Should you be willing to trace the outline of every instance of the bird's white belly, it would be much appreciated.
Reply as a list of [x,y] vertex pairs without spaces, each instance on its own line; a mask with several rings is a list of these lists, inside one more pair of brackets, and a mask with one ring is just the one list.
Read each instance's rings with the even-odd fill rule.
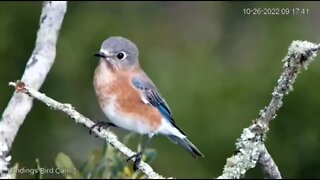
[[147,134],[152,135],[154,134],[154,130],[147,124],[145,122],[144,124],[142,120],[134,116],[126,115],[123,114],[119,112],[115,99],[115,97],[114,97],[110,99],[109,103],[108,103],[103,107],[103,111],[110,121],[116,125],[116,126],[132,131],[142,134]]

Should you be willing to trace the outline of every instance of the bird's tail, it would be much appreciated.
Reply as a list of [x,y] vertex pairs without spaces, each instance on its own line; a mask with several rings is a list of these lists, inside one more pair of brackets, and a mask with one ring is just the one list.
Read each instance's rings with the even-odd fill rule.
[[181,145],[184,149],[185,149],[192,155],[196,158],[197,158],[198,156],[203,157],[205,156],[198,150],[196,146],[191,143],[186,137],[184,138],[180,138],[174,135],[167,135],[167,136],[173,143]]

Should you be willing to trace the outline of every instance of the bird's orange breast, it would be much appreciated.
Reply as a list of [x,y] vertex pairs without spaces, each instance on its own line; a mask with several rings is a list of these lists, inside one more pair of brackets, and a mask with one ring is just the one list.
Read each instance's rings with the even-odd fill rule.
[[130,80],[132,76],[137,73],[137,70],[126,71],[124,72],[118,70],[112,71],[108,68],[106,63],[101,62],[99,66],[96,68],[94,76],[94,86],[99,103],[102,109],[115,97],[115,105],[118,112],[121,112],[120,116],[127,116],[132,117],[128,119],[135,119],[140,120],[147,124],[155,131],[161,124],[161,115],[159,111],[154,107],[150,105],[144,103],[141,98],[141,92],[132,86]]

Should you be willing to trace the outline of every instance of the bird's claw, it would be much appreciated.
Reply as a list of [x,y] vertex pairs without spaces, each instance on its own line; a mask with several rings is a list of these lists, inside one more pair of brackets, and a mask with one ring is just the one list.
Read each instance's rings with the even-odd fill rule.
[[115,124],[108,122],[98,121],[100,122],[96,122],[93,126],[92,125],[89,132],[91,135],[93,130],[96,126],[98,129],[97,129],[100,133],[101,129],[101,128],[105,128],[106,129],[110,126],[117,126]]
[[127,160],[127,162],[133,158],[135,158],[133,165],[133,169],[135,172],[138,168],[138,167],[140,164],[142,156],[142,153],[140,152],[135,154],[134,155],[129,157]]

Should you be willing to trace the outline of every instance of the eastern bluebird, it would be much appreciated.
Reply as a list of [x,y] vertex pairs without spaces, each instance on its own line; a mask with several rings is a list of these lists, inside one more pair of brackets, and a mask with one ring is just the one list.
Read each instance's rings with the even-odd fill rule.
[[139,65],[138,53],[139,54],[137,46],[129,40],[119,36],[106,39],[102,44],[100,51],[94,53],[95,56],[100,57],[100,61],[94,73],[93,83],[100,107],[111,122],[98,122],[91,128],[98,127],[100,129],[102,127],[114,126],[118,127],[141,134],[146,134],[149,138],[144,144],[141,151],[128,159],[135,157],[133,169],[136,170],[140,162],[144,151],[151,138],[156,134],[161,134],[166,136],[174,143],[180,145],[195,157],[205,157],[187,138],[186,135],[176,124],[173,119],[169,108],[166,102],[161,96],[156,87]]

